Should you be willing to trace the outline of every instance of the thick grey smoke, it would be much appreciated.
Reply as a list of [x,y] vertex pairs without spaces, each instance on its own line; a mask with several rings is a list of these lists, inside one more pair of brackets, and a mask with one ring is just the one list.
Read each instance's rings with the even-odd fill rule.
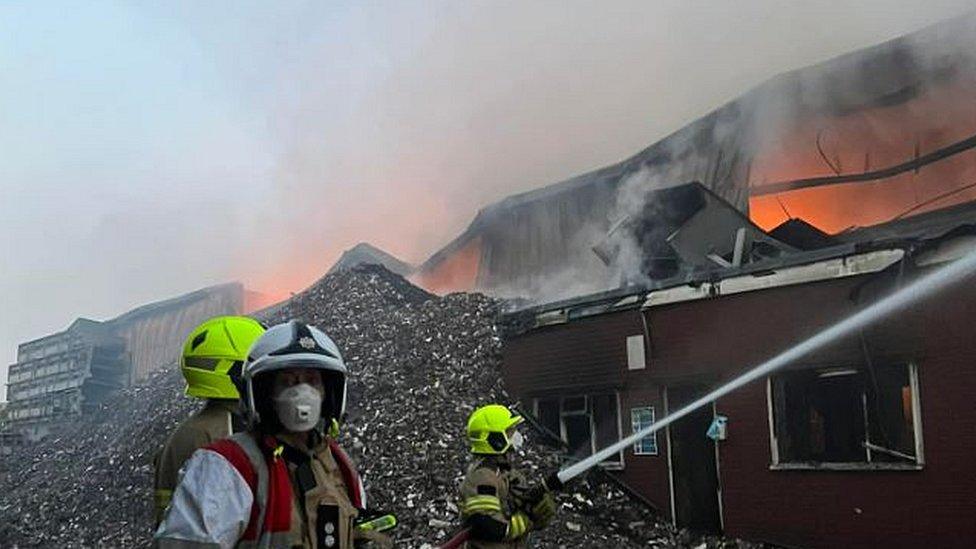
[[969,8],[967,0],[812,2],[630,2],[426,2],[365,6],[361,2],[146,5],[107,3],[74,8],[28,4],[0,6],[0,70],[10,76],[0,93],[0,180],[3,186],[0,202],[0,301],[0,370],[14,358],[16,344],[66,327],[77,316],[107,318],[141,303],[231,279],[280,296],[299,289],[326,270],[343,250],[365,239],[409,261],[420,261],[462,229],[480,207],[515,191],[531,189],[623,158],[774,74],[902,34]]

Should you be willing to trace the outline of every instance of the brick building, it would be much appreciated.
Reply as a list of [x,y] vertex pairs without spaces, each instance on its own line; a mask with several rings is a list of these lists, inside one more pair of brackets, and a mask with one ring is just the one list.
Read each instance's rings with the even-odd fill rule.
[[[630,448],[604,464],[679,526],[790,546],[819,547],[968,547],[976,536],[976,476],[971,473],[976,425],[973,321],[976,317],[976,278],[811,355],[768,377],[734,392]],[[626,289],[538,307],[509,316],[510,332],[504,343],[504,375],[507,386],[547,428],[564,438],[571,454],[584,455],[651,422],[915,278],[976,248],[976,206],[970,204],[830,237],[828,245],[738,267],[718,267],[678,279],[659,280],[640,290]],[[726,439],[713,440],[705,434],[716,417],[726,417]]]

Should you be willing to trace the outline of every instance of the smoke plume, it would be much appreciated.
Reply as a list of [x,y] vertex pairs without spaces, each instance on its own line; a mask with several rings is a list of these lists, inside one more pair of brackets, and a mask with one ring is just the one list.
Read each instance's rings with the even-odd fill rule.
[[235,278],[252,289],[281,296],[299,290],[324,272],[344,249],[366,240],[410,262],[419,262],[458,233],[480,208],[511,193],[534,188],[622,159],[774,74],[914,30],[969,8],[969,1],[897,2],[738,2],[734,3],[638,2],[561,2],[423,3],[374,6],[356,2],[245,4],[240,3],[88,4],[76,7],[11,2],[0,7],[0,71],[17,75],[0,90],[3,199],[0,203],[1,292],[5,314],[0,316],[0,367],[15,360],[15,344],[65,328],[77,316],[108,318],[136,305]]

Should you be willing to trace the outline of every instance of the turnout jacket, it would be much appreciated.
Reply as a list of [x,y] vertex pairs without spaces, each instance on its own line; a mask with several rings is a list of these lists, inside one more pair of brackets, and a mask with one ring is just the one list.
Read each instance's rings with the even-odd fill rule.
[[236,412],[239,403],[234,400],[208,399],[204,407],[189,417],[171,434],[155,459],[154,497],[155,511],[155,524],[158,526],[177,486],[179,479],[179,472],[184,464],[197,449],[227,437],[243,428],[243,424]]
[[520,507],[519,496],[528,491],[528,485],[524,476],[514,469],[505,456],[484,456],[476,459],[469,467],[460,489],[461,495],[460,509],[463,521],[472,531],[466,546],[470,549],[511,549],[528,547],[528,535],[534,526],[533,522]]
[[[362,484],[352,462],[334,440],[313,433],[314,441],[309,449],[299,444],[289,445],[274,436],[245,432],[217,442],[195,452],[187,464],[167,514],[155,535],[156,546],[162,548],[229,548],[233,547],[339,549],[353,548],[353,539],[371,535],[355,531],[354,520],[365,507],[366,499]],[[374,541],[389,541],[380,534],[372,534]]]

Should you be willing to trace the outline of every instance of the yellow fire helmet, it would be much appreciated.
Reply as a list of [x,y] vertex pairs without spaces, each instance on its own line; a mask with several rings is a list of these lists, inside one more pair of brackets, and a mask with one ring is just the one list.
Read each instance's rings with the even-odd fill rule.
[[467,437],[471,447],[471,452],[475,454],[491,455],[504,454],[513,446],[508,431],[524,421],[523,417],[513,413],[505,406],[498,404],[488,404],[477,409],[470,415],[467,425]]
[[210,319],[197,326],[189,335],[185,341],[181,358],[181,371],[187,383],[186,394],[192,397],[222,399],[239,399],[239,393],[234,382],[240,378],[242,366],[247,357],[247,353],[250,347],[265,331],[264,327],[254,319],[241,316],[223,316]]

